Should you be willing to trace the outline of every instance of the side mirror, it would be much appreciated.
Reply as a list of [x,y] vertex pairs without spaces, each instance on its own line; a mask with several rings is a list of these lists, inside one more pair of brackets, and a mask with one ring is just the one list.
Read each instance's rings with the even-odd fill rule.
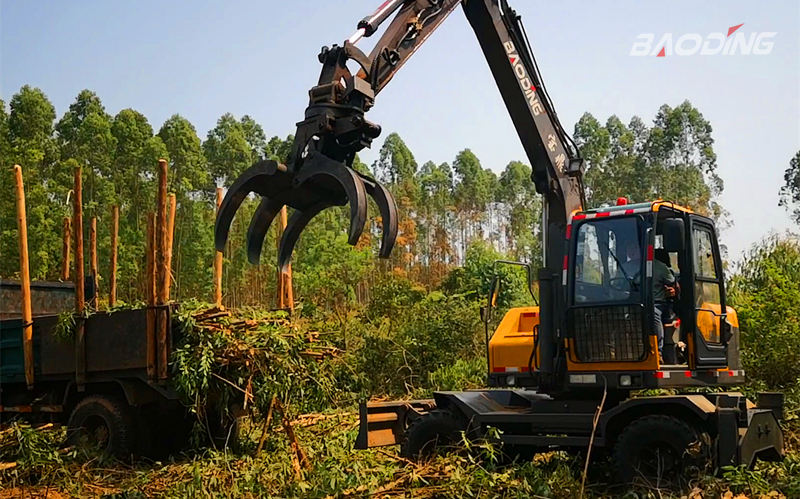
[[684,220],[677,218],[670,218],[664,220],[661,224],[663,243],[664,248],[669,252],[682,252],[685,247],[685,229]]

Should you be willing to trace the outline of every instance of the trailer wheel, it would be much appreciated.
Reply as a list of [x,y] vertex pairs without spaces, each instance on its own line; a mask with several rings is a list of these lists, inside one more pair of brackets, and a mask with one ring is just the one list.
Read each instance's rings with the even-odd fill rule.
[[121,458],[130,456],[136,441],[133,418],[128,405],[115,398],[99,395],[91,395],[82,399],[73,410],[68,421],[68,442],[72,445],[86,445],[97,447],[102,453],[116,456]]
[[701,436],[696,429],[682,420],[667,415],[650,415],[634,420],[622,431],[614,446],[612,459],[616,478],[625,484],[640,481],[650,486],[656,487],[685,485],[693,471],[702,468],[707,458]]
[[465,430],[466,426],[461,418],[447,410],[438,409],[425,414],[411,423],[406,432],[406,437],[401,446],[401,455],[408,459],[418,460],[427,458],[434,454],[436,449],[456,444],[461,437],[461,432]]

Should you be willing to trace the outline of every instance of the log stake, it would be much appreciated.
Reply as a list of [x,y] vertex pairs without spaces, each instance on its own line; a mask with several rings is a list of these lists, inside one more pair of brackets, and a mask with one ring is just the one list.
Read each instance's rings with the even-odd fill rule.
[[25,376],[28,389],[32,389],[34,384],[34,357],[32,336],[33,326],[30,281],[30,273],[28,255],[27,228],[25,197],[22,170],[19,165],[15,165],[17,220],[19,244],[21,291],[22,332]]
[[111,244],[111,257],[109,275],[109,297],[108,304],[109,308],[114,307],[116,303],[117,283],[117,270],[118,248],[119,211],[119,207],[115,204],[112,208]]
[[[222,252],[216,250],[214,260],[214,302],[218,308],[222,308],[222,271],[223,257]],[[218,215],[223,198],[222,188],[217,188],[216,193],[216,210]]]

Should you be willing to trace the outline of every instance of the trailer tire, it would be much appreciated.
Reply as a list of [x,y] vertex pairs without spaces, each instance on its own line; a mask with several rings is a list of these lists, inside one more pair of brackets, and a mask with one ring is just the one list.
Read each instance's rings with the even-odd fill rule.
[[401,455],[407,459],[418,460],[423,460],[434,454],[437,448],[456,444],[461,439],[461,433],[467,429],[463,419],[448,410],[437,409],[423,415],[411,423],[406,432],[406,437],[401,445]]
[[615,476],[621,483],[632,483],[638,480],[644,480],[648,485],[659,487],[669,485],[680,487],[686,485],[692,473],[703,467],[707,457],[704,441],[698,430],[683,420],[671,416],[661,415],[647,415],[633,421],[619,434],[613,449],[612,459]]
[[97,446],[102,453],[111,455],[121,458],[128,458],[134,450],[136,442],[135,425],[130,408],[127,404],[114,397],[99,395],[91,395],[80,400],[70,415],[68,422],[68,443],[72,445],[81,445],[86,444]]

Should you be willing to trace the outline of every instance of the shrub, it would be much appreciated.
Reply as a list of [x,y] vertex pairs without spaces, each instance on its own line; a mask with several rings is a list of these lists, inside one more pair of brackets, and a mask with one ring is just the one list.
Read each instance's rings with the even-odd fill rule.
[[522,268],[505,265],[500,265],[495,269],[494,262],[505,257],[484,241],[477,241],[469,246],[465,258],[464,266],[453,269],[445,279],[441,289],[450,294],[461,294],[475,298],[483,302],[488,294],[496,271],[501,283],[497,304],[501,308],[506,308],[515,304],[530,302],[525,273]]
[[773,235],[752,248],[747,257],[729,283],[729,297],[731,305],[736,308],[740,324],[743,364],[750,378],[772,389],[789,389],[800,383],[800,241],[792,235],[781,236]]
[[444,366],[452,365],[460,360],[482,355],[483,349],[477,300],[469,300],[462,296],[449,297],[440,292],[431,292],[412,305],[398,308],[394,314],[364,334],[363,345],[356,354],[359,371],[364,374],[365,390],[386,394],[409,393],[420,387],[428,386],[429,374]]

